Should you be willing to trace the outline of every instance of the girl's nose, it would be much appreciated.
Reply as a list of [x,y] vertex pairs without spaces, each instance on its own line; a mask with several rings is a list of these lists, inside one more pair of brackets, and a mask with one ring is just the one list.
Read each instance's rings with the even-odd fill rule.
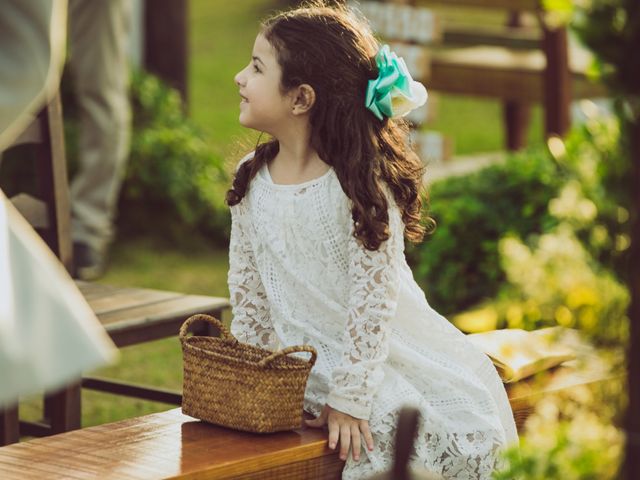
[[244,70],[242,70],[235,75],[234,80],[236,85],[240,87],[241,86],[243,86],[244,81],[243,81],[244,79],[242,74]]

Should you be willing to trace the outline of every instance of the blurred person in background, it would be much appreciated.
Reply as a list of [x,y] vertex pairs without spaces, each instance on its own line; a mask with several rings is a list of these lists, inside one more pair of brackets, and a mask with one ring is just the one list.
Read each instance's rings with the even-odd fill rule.
[[127,0],[70,0],[68,18],[69,64],[79,111],[79,169],[71,184],[72,232],[74,250],[75,276],[87,280],[95,279],[104,273],[108,249],[114,235],[114,220],[116,213],[117,201],[129,153],[131,116],[128,95],[129,70],[128,57],[128,44],[131,32],[132,4]]

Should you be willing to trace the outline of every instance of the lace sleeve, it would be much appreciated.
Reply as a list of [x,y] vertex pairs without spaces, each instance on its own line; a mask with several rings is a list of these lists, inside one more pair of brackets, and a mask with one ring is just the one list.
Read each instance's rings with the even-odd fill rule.
[[404,249],[403,238],[404,225],[396,208],[389,208],[390,238],[376,251],[367,250],[351,235],[349,242],[349,250],[350,262],[349,273],[351,281],[349,310],[348,319],[343,339],[343,350],[340,364],[333,370],[327,403],[333,408],[357,418],[369,419],[373,396],[383,379],[382,365],[388,355],[388,323],[395,314],[397,303],[398,255],[402,255]]
[[257,268],[251,244],[244,228],[239,208],[231,207],[232,221],[229,250],[229,263],[228,282],[233,318],[231,325],[231,332],[240,341],[273,350],[277,349],[277,338],[271,323],[269,304],[265,290]]

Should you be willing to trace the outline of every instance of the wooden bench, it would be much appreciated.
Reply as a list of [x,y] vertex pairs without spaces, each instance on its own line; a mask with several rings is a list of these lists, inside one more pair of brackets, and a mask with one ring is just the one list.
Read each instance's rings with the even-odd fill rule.
[[[165,478],[198,479],[214,478],[263,479],[339,479],[345,462],[339,460],[338,452],[327,448],[327,434],[325,430],[305,428],[273,434],[254,434],[236,431],[200,422],[182,414],[179,408],[160,413],[153,414],[0,448],[0,470],[3,480],[10,480],[45,476],[50,479],[87,478],[112,478],[136,480]],[[508,386],[507,390],[519,431],[539,399],[552,393],[605,381],[611,377],[602,370],[565,365],[552,370],[550,376],[527,379]]]
[[321,429],[302,429],[265,435],[235,431],[197,421],[181,413],[180,408],[168,411],[90,428],[0,448],[0,471],[4,480],[44,477],[51,479],[93,478],[141,479],[177,478],[184,479],[298,479],[302,478],[325,479],[339,479],[344,464],[336,452],[327,447],[327,434]]

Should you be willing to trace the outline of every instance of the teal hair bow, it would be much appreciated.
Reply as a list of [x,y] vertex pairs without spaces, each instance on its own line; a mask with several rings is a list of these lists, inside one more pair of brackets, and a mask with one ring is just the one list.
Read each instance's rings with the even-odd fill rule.
[[420,82],[414,81],[409,73],[404,60],[391,51],[388,45],[383,45],[376,56],[376,61],[379,71],[378,77],[373,80],[369,80],[366,94],[365,105],[379,119],[383,121],[383,117],[395,117],[404,116],[412,110],[424,104],[427,99],[427,92],[425,88]]

